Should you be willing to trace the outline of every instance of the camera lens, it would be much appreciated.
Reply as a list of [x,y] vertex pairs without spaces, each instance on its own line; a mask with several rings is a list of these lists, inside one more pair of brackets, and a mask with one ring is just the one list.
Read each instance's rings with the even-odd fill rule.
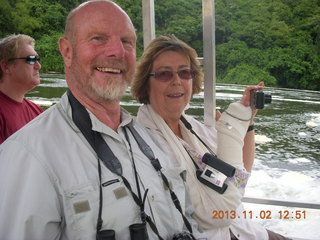
[[272,96],[269,94],[265,94],[265,104],[270,104],[272,100]]
[[266,94],[261,90],[251,90],[250,99],[251,104],[252,108],[259,109],[263,109],[265,104],[267,104],[271,103],[271,100],[272,98],[270,94]]

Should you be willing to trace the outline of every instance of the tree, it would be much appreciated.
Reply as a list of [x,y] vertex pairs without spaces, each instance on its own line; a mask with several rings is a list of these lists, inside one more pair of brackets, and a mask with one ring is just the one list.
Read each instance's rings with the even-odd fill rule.
[[15,6],[12,11],[12,21],[19,33],[22,33],[33,36],[34,31],[38,30],[41,26],[40,22],[38,18],[32,14],[34,9],[35,3],[31,1],[27,0],[19,0],[15,5]]
[[36,42],[36,49],[41,58],[42,71],[46,72],[50,71],[59,72],[64,72],[64,66],[62,57],[59,51],[58,44],[58,39],[64,34],[62,33],[56,32],[52,32],[48,35],[46,34],[42,36],[40,40]]
[[0,36],[5,36],[12,33],[16,32],[15,26],[14,25],[11,20],[12,18],[12,7],[9,3],[8,0],[0,0]]
[[[320,90],[320,9],[319,0],[225,0],[215,2],[216,36],[216,68],[219,81],[223,80],[240,79],[250,81],[251,76],[255,75],[271,79],[270,84],[275,79],[280,87],[288,87]],[[85,0],[0,0],[0,31],[1,37],[13,33],[25,33],[34,37],[37,42],[37,47],[42,59],[42,71],[62,71],[62,60],[58,51],[57,38],[63,32],[65,19],[69,11]],[[173,34],[197,50],[199,56],[203,56],[202,29],[202,9],[201,0],[160,0],[155,2],[155,17],[156,35],[165,34]],[[115,0],[130,16],[137,31],[137,59],[141,56],[143,49],[142,10],[142,0]]]
[[255,85],[262,81],[264,82],[266,86],[276,86],[277,82],[275,78],[272,76],[266,71],[256,67],[257,66],[245,64],[240,64],[233,68],[228,71],[227,75],[223,78],[223,82],[226,83],[238,84]]
[[201,1],[169,0],[163,1],[157,1],[155,4],[155,13],[156,31],[157,35],[169,34],[173,34],[180,39],[184,41],[188,44],[195,48],[199,55],[202,56],[202,18],[202,14]]

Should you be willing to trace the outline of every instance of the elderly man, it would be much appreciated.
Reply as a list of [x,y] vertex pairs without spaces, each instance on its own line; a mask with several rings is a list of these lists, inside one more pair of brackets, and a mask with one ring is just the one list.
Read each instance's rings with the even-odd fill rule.
[[34,49],[35,41],[32,37],[22,34],[12,34],[0,40],[0,144],[4,141],[11,135],[27,123],[44,111],[39,106],[25,98],[25,94],[40,83],[39,72],[41,66],[39,62],[39,57]]
[[70,12],[67,18],[64,37],[59,40],[59,48],[64,59],[67,84],[70,90],[62,97],[61,101],[11,137],[0,148],[0,239],[86,239],[130,239],[167,239],[173,239],[174,235],[189,235],[187,239],[192,239],[190,231],[200,235],[190,222],[188,198],[185,189],[183,175],[184,169],[175,167],[157,146],[145,129],[136,124],[134,119],[120,107],[120,100],[133,76],[136,57],[136,39],[135,30],[129,17],[119,6],[110,1],[90,1],[82,4]]

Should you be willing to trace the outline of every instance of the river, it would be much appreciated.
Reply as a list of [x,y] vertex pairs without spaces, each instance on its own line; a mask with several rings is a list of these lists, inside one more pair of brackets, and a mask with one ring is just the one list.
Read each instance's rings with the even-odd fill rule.
[[[252,197],[258,197],[316,203],[320,203],[320,100],[320,92],[292,90],[288,89],[266,88],[264,92],[272,94],[272,102],[259,112],[255,119],[256,137],[256,153],[255,164],[247,188],[245,196]],[[257,221],[270,229],[289,236],[313,239],[320,239],[320,210],[290,208],[244,203],[248,215],[247,218]],[[41,84],[30,92],[26,96],[46,108],[50,105],[58,102],[61,96],[68,89],[63,74],[41,74]],[[222,112],[228,104],[239,99],[245,86],[229,85],[218,85],[216,89],[217,103]],[[203,92],[194,96],[187,113],[193,115],[199,120],[203,120]],[[130,93],[128,90],[120,104],[134,115],[140,105],[130,97]],[[266,219],[268,214],[270,219]]]

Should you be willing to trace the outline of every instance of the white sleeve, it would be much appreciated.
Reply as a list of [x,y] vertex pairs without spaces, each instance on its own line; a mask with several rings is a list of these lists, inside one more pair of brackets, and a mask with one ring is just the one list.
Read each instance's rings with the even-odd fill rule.
[[58,196],[52,180],[49,176],[47,170],[36,157],[23,146],[14,140],[9,140],[0,147],[0,204],[0,240],[21,239],[39,240],[48,239],[59,239],[61,234],[61,222],[62,220],[60,212]]
[[243,168],[242,150],[244,142],[244,138],[246,134],[252,112],[250,107],[246,107],[240,103],[236,102],[229,105],[228,109],[224,112],[222,114],[219,120],[216,124],[216,126],[218,133],[218,147],[217,156],[226,162],[232,165],[241,169]]

